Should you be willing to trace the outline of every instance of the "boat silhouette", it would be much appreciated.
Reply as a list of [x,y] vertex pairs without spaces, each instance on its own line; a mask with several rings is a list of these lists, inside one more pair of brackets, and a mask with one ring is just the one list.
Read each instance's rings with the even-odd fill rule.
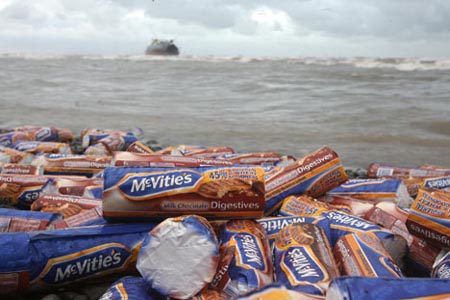
[[179,55],[179,50],[177,46],[173,43],[173,40],[167,40],[153,39],[151,43],[147,47],[145,53],[147,55]]

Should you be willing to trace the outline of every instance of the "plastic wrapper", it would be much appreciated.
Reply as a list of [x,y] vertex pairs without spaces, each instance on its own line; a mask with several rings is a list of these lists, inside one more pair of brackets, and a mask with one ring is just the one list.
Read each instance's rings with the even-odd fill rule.
[[234,297],[246,294],[252,291],[257,290],[273,282],[273,275],[272,256],[270,251],[266,233],[263,227],[253,220],[231,220],[225,224],[222,228],[220,236],[220,257],[219,266],[215,275],[209,287],[220,292],[230,297]]
[[90,177],[97,173],[101,172],[105,168],[110,166],[112,157],[108,156],[71,155],[57,154],[44,154],[34,158],[31,164],[35,166],[42,166],[44,169],[44,174],[63,175],[80,175]]
[[295,223],[285,227],[279,232],[275,241],[274,254],[274,263],[276,278],[278,282],[285,285],[289,289],[315,295],[325,295],[329,284],[331,280],[339,275],[339,271],[336,265],[332,252],[331,247],[323,231],[320,227],[313,224],[303,223]]
[[420,177],[424,178],[437,177],[443,176],[450,175],[450,169],[442,168],[434,166],[416,166],[412,167],[406,166],[398,166],[381,163],[373,163],[368,166],[367,173],[368,178],[375,178],[386,177],[399,178]]
[[216,157],[216,159],[221,160],[225,160],[230,162],[233,164],[256,165],[265,166],[275,166],[283,160],[283,157],[277,153],[271,152],[257,152],[253,153],[241,153],[227,154]]
[[52,212],[61,214],[65,219],[72,216],[94,208],[101,208],[103,202],[99,199],[75,196],[52,194],[43,194],[35,201],[34,201],[30,208],[34,211]]
[[335,278],[331,283],[326,296],[326,300],[378,300],[382,299],[397,300],[402,300],[406,299],[410,300],[441,299],[450,299],[450,280],[444,279],[420,278],[388,278],[344,276],[343,277]]
[[168,147],[154,153],[158,154],[162,154],[164,155],[171,154],[169,155],[188,156],[202,158],[214,158],[223,155],[231,154],[236,153],[232,147],[224,146],[215,147],[194,145],[179,145],[175,147]]
[[219,254],[219,246],[217,238],[210,224],[203,217],[192,215],[173,218],[169,218],[165,220],[147,234],[139,254],[137,262],[137,268],[142,276],[151,288],[163,295],[178,299],[188,299],[196,294],[210,283],[213,278],[218,264]]
[[2,206],[13,207],[24,209],[29,209],[33,202],[38,199],[45,186],[51,179],[45,176],[26,175],[8,174],[0,174],[0,203]]
[[92,145],[100,143],[104,144],[108,149],[109,151],[124,150],[132,143],[138,140],[138,137],[142,134],[142,130],[136,127],[136,130],[130,131],[123,131],[107,129],[87,129],[82,131],[81,134],[82,147],[87,148]]
[[400,207],[409,208],[413,200],[409,195],[406,185],[399,179],[352,179],[331,190],[326,194],[330,195],[347,196],[368,200],[373,199],[377,202],[381,199],[395,201]]
[[101,207],[97,207],[90,209],[81,211],[76,214],[66,217],[62,220],[58,220],[54,222],[52,222],[49,226],[50,229],[58,229],[71,228],[83,226],[100,225],[107,224],[106,220],[102,216],[102,212]]
[[409,250],[404,260],[403,273],[408,277],[430,277],[435,262],[441,251],[440,246],[439,248],[429,244],[424,240],[420,238],[413,236],[413,241],[409,246]]
[[449,215],[450,209],[450,194],[440,190],[420,189],[418,194],[410,208],[406,224],[410,233],[425,240],[429,243],[437,247],[450,247],[450,219]]
[[444,177],[429,178],[425,179],[423,183],[423,187],[427,188],[431,188],[443,190],[447,192],[450,192],[450,176],[442,176]]
[[290,196],[283,200],[281,207],[278,213],[283,216],[320,216],[321,214],[334,208],[333,206],[328,204],[324,202],[318,201],[315,199],[306,195],[299,196]]
[[52,176],[53,181],[46,185],[44,192],[48,194],[58,194],[84,197],[101,199],[103,194],[103,179],[94,177],[88,178],[84,176]]
[[34,231],[45,230],[53,222],[58,220],[63,217],[59,214],[55,213],[43,212],[26,211],[13,209],[0,208],[0,233],[7,232],[30,232]]
[[274,242],[279,231],[283,228],[290,224],[299,223],[309,223],[314,224],[318,226],[323,230],[329,241],[331,241],[331,237],[329,220],[327,218],[320,216],[280,216],[276,217],[268,217],[262,218],[257,220],[267,232],[268,239],[271,246]]
[[327,147],[323,147],[309,154],[303,158],[283,167],[275,167],[266,172],[265,179],[266,203],[265,215],[271,214],[277,210],[285,198],[292,195],[306,194],[313,197],[319,197],[347,180],[347,176],[338,156],[333,150]]
[[157,298],[151,296],[149,291],[149,287],[145,281],[142,277],[128,276],[115,281],[98,300],[156,300]]
[[236,166],[232,167],[169,168],[126,168],[120,167],[106,168],[104,172],[104,186],[103,209],[104,217],[113,220],[119,220],[127,218],[156,218],[173,217],[185,214],[195,214],[210,218],[257,218],[263,215],[265,202],[264,195],[264,171],[261,167],[249,166]]
[[370,199],[366,200],[347,196],[341,196],[325,195],[316,199],[323,202],[324,202],[330,205],[335,208],[346,212],[353,215],[360,217],[364,217],[366,213],[372,209],[378,202],[387,201],[384,199],[375,200],[377,199]]
[[0,136],[0,146],[8,147],[12,147],[12,145],[20,141],[27,141],[28,139],[28,137],[26,133],[24,132],[8,132],[6,133],[1,133]]
[[450,251],[447,249],[442,249],[436,259],[432,267],[431,277],[436,278],[446,279],[450,279]]
[[12,132],[18,132],[25,133],[28,140],[40,141],[55,142],[71,142],[73,139],[73,133],[70,129],[66,128],[49,127],[43,126],[26,125],[24,126],[17,127],[9,129]]
[[297,197],[293,196],[285,199],[282,207],[280,210],[280,214],[288,216],[317,217],[323,217],[329,219],[330,229],[330,240],[332,247],[340,237],[348,233],[367,232],[375,232],[381,239],[393,237],[392,232],[372,222],[348,213],[344,211],[334,209],[326,203],[318,201],[306,196]]
[[126,150],[128,152],[146,154],[151,154],[155,152],[149,147],[140,141],[135,141],[128,146]]
[[414,238],[409,232],[406,225],[406,221],[408,217],[409,213],[407,210],[401,208],[394,203],[389,201],[384,201],[378,203],[374,206],[364,215],[364,219],[372,222],[392,231],[392,232],[401,236],[407,241],[409,247],[412,243]]
[[14,143],[13,148],[19,151],[35,154],[45,153],[62,154],[72,154],[72,150],[70,144],[65,143],[53,142],[29,141],[18,141],[20,142]]
[[30,164],[32,160],[34,157],[34,155],[30,153],[24,152],[11,148],[0,146],[0,153],[6,154],[10,157],[9,161],[6,162],[9,163],[18,163],[26,165]]
[[283,285],[278,283],[274,283],[263,288],[257,291],[250,293],[247,295],[238,297],[234,300],[325,300],[325,296],[323,296],[308,294],[288,289]]
[[122,167],[191,167],[214,166],[233,166],[233,163],[228,161],[214,159],[190,157],[170,155],[144,154],[140,153],[124,152],[119,151],[114,153],[112,161],[112,165]]
[[1,174],[13,174],[32,175],[42,175],[43,173],[43,168],[30,165],[27,165],[15,163],[6,163],[8,164],[4,164],[1,168]]
[[380,239],[374,234],[369,232],[367,233],[352,233],[342,236],[336,243],[334,247],[333,253],[342,276],[358,276],[373,277],[396,278],[404,277],[401,270],[392,259],[384,247]]
[[112,154],[104,144],[99,143],[89,146],[83,153],[84,155],[91,156],[108,156]]
[[8,233],[0,234],[0,246],[3,258],[0,262],[0,293],[7,294],[56,288],[64,285],[93,279],[119,273],[124,274],[135,271],[135,264],[139,250],[143,240],[150,230],[156,226],[152,223],[108,225],[72,229],[40,231],[29,233]]

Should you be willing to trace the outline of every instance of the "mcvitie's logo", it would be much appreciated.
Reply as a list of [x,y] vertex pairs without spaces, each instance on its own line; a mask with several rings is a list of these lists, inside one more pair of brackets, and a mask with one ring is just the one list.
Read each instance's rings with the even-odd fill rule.
[[81,255],[77,253],[55,258],[49,260],[40,277],[45,282],[51,284],[61,284],[70,282],[104,272],[123,268],[131,255],[130,251],[121,244],[113,243],[108,244],[92,248],[84,251],[85,255]]
[[119,189],[128,196],[137,198],[164,193],[184,188],[189,188],[193,187],[202,179],[202,175],[198,172],[187,170],[176,170],[178,171],[159,172],[142,174],[144,175],[135,174],[125,179],[123,183],[119,184]]

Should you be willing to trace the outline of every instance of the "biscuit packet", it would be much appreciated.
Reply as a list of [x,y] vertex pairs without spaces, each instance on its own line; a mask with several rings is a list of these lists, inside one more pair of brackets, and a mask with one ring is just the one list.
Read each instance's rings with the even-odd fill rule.
[[104,184],[103,213],[104,217],[109,219],[134,218],[161,218],[179,216],[183,214],[195,214],[209,218],[258,218],[263,215],[265,202],[264,195],[264,171],[261,167],[247,166],[228,167],[171,168],[133,168],[113,167],[104,169]]
[[46,184],[52,180],[51,178],[41,175],[38,176],[34,175],[1,174],[0,174],[0,205],[2,206],[19,208],[24,209],[29,209],[33,202],[38,199]]
[[328,240],[322,229],[316,225],[308,223],[295,223],[282,228],[278,234],[274,246],[274,259],[275,275],[278,282],[285,285],[289,289],[309,294],[322,296],[325,295],[329,284],[332,279],[340,275]]
[[220,251],[221,255],[218,268],[209,288],[217,291],[230,297],[236,297],[259,289],[273,282],[273,272],[272,257],[268,241],[266,232],[262,226],[253,220],[229,220],[223,227],[219,236],[220,242]]
[[336,152],[326,146],[324,146],[300,159],[293,162],[285,166],[277,166],[267,170],[265,177],[266,205],[265,215],[273,214],[280,206],[283,200],[288,196],[305,194],[314,197],[318,197],[323,195],[328,191],[338,186],[347,180],[347,175]]

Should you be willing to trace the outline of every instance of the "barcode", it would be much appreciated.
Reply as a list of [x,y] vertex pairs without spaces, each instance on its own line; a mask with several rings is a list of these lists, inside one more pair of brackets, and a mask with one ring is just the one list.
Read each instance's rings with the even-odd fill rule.
[[377,177],[392,176],[393,174],[393,170],[394,172],[393,168],[379,168],[377,171]]

